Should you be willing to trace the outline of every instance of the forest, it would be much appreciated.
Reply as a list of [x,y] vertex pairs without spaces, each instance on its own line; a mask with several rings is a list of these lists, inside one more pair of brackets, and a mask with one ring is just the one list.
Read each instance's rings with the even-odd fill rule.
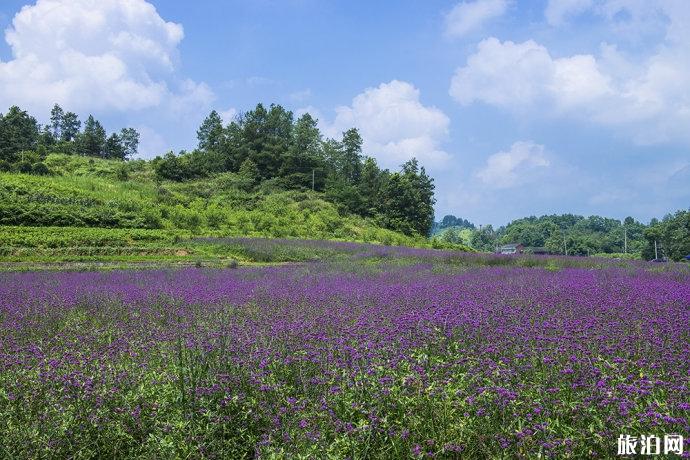
[[673,214],[669,214],[660,219],[652,219],[649,224],[644,224],[629,216],[622,221],[594,215],[587,217],[572,214],[535,216],[518,219],[496,229],[489,225],[478,228],[469,221],[449,215],[434,224],[434,236],[450,243],[463,243],[481,251],[492,252],[501,244],[517,243],[522,244],[528,252],[585,256],[613,256],[625,258],[663,259],[680,260],[690,253],[690,211],[681,210]]
[[344,212],[372,218],[383,227],[409,235],[428,235],[433,223],[434,187],[433,180],[415,158],[404,163],[399,171],[393,172],[379,167],[375,159],[362,153],[363,140],[357,129],[353,127],[342,133],[342,139],[324,139],[315,120],[308,112],[295,120],[292,112],[274,104],[267,108],[259,103],[255,109],[237,116],[235,120],[225,126],[217,112],[213,110],[197,131],[198,148],[191,152],[171,153],[153,160],[157,176],[162,179],[178,181],[207,177],[224,172],[234,172],[244,179],[248,187],[260,186],[285,190],[311,190],[323,193],[327,200],[339,206]]

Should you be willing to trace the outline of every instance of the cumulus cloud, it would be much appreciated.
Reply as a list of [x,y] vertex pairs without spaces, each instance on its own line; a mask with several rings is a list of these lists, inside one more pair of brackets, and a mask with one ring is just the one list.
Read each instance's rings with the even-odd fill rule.
[[475,177],[491,188],[502,189],[514,187],[534,179],[535,174],[550,166],[550,161],[547,157],[544,146],[530,141],[516,141],[508,151],[503,151],[493,154],[488,158],[485,166],[475,173]]
[[599,70],[595,59],[590,55],[580,55],[564,58],[554,59],[545,47],[531,40],[522,43],[502,42],[492,37],[481,42],[478,46],[478,51],[469,57],[466,66],[457,70],[451,82],[450,94],[461,104],[466,105],[479,101],[498,106],[518,110],[528,108],[540,102],[553,102],[560,108],[571,108],[588,104],[593,100],[604,96],[610,92],[608,79]]
[[446,30],[446,34],[451,37],[460,37],[478,29],[486,22],[490,20],[504,15],[510,5],[510,0],[476,0],[471,2],[460,2],[445,16]]
[[38,0],[35,4],[23,7],[14,17],[4,36],[12,54],[12,59],[0,63],[0,107],[16,104],[33,111],[45,111],[56,102],[71,110],[80,111],[115,110],[119,111],[138,110],[167,105],[175,111],[191,106],[207,106],[214,97],[208,85],[176,77],[175,71],[178,60],[178,46],[184,35],[182,25],[162,19],[153,5],[144,0]]
[[603,43],[598,54],[583,54],[558,57],[553,56],[546,47],[532,40],[517,43],[490,38],[479,43],[476,52],[469,56],[465,65],[457,69],[451,81],[450,95],[463,106],[479,102],[520,113],[530,112],[542,116],[567,116],[615,128],[638,143],[645,144],[663,142],[690,142],[690,80],[686,78],[690,71],[690,10],[683,7],[683,2],[670,0],[661,4],[668,23],[664,38],[648,56],[631,57],[619,51],[615,45]]
[[363,138],[365,153],[374,156],[386,167],[396,167],[415,156],[422,164],[433,167],[443,164],[451,157],[440,145],[447,135],[450,120],[442,111],[436,108],[423,105],[420,101],[420,91],[411,84],[403,81],[394,80],[388,83],[383,83],[374,88],[370,88],[353,98],[351,106],[336,107],[336,117],[332,123],[321,123],[326,135],[339,139],[342,132],[352,127],[358,128]]

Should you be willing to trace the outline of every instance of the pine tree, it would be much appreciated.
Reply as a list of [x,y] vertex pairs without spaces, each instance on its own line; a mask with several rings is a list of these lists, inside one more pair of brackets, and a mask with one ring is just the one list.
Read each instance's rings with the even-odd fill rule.
[[81,123],[76,114],[72,112],[66,112],[62,117],[60,127],[60,140],[67,142],[74,141],[79,134],[81,127]]
[[318,122],[309,113],[305,113],[296,121],[294,129],[294,139],[291,148],[292,153],[304,156],[313,157],[320,156],[321,150],[321,134],[318,128]]
[[89,156],[103,156],[106,139],[106,132],[100,123],[91,114],[85,123],[83,132],[79,137],[79,149],[82,155]]
[[116,133],[112,133],[107,139],[104,145],[103,153],[105,158],[112,159],[125,159],[125,148],[120,137]]
[[382,186],[384,173],[380,170],[374,158],[366,157],[363,162],[361,176],[358,186],[359,192],[363,199],[364,205],[364,211],[365,215],[373,215],[375,212]]
[[241,165],[239,169],[238,174],[241,179],[243,183],[243,189],[250,190],[253,186],[257,184],[260,178],[260,174],[258,169],[255,163],[251,159],[246,159]]
[[62,108],[56,103],[51,110],[50,121],[51,121],[50,126],[54,139],[60,139],[61,135],[61,129],[63,125],[63,118],[65,114]]
[[140,136],[138,132],[133,128],[123,128],[120,133],[119,136],[123,149],[123,154],[121,158],[126,159],[136,155],[138,151],[139,141]]
[[426,173],[424,168],[420,168],[417,160],[413,158],[403,165],[401,171],[386,176],[382,186],[377,208],[384,226],[411,235],[415,234],[428,236],[432,227],[434,214],[433,206],[435,202],[433,180]]
[[0,159],[11,163],[16,161],[20,152],[34,149],[36,147],[39,135],[39,127],[36,119],[16,106],[12,106],[6,114],[0,118]]
[[342,169],[342,174],[347,181],[352,184],[357,184],[360,178],[362,165],[362,148],[363,140],[356,128],[351,128],[343,133],[342,146],[343,146]]
[[321,135],[316,122],[308,113],[300,117],[295,124],[293,138],[291,145],[282,157],[282,162],[279,174],[284,180],[286,185],[291,188],[314,188],[314,190],[322,190],[325,183],[325,170],[321,153]]
[[282,165],[283,157],[287,152],[292,141],[293,129],[293,114],[279,105],[272,104],[267,111],[262,104],[258,104],[254,110],[246,113],[243,118],[242,125],[243,136],[241,148],[241,152],[247,152],[246,158],[250,158],[257,166],[263,179],[277,177]]
[[221,117],[214,109],[204,120],[197,132],[198,146],[199,149],[205,151],[218,151],[221,147],[223,142],[224,132]]

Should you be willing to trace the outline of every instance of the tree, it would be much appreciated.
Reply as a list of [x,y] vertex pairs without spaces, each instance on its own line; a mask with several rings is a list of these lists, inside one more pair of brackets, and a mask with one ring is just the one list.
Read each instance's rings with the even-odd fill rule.
[[300,117],[294,125],[292,142],[287,152],[283,155],[279,174],[284,180],[286,185],[291,188],[311,188],[313,184],[315,190],[323,190],[324,184],[324,166],[321,153],[321,135],[316,122],[308,113]]
[[254,110],[246,113],[243,119],[243,144],[242,149],[248,152],[247,156],[257,165],[263,180],[278,176],[282,163],[284,155],[288,150],[292,142],[293,126],[293,114],[279,105],[272,104],[269,110],[265,109],[262,104],[258,104]]
[[61,135],[60,140],[67,142],[74,141],[79,134],[81,127],[81,123],[78,118],[76,114],[72,112],[67,112],[62,116],[62,120],[60,126]]
[[213,109],[210,114],[206,117],[197,131],[198,147],[200,150],[207,151],[211,150],[216,151],[220,150],[223,143],[224,133],[222,120],[219,114]]
[[465,219],[459,218],[453,215],[445,215],[441,221],[438,225],[439,230],[442,229],[451,228],[455,227],[462,228],[474,229],[476,227],[471,222]]
[[123,148],[123,152],[122,159],[127,159],[137,154],[138,150],[140,134],[133,128],[123,128],[120,133],[119,137]]
[[85,124],[83,133],[79,137],[79,145],[81,154],[87,156],[103,156],[106,139],[106,134],[105,130],[100,123],[90,114]]
[[292,144],[290,148],[290,153],[301,156],[310,157],[321,157],[321,143],[322,145],[321,134],[317,125],[317,120],[312,117],[309,113],[304,113],[296,122],[293,130],[294,134]]
[[362,197],[363,201],[363,215],[368,216],[374,216],[379,199],[379,197],[386,172],[382,172],[378,166],[375,159],[370,157],[365,157],[362,167],[360,180],[358,185],[359,193]]
[[662,221],[657,221],[643,232],[648,244],[643,252],[643,256],[648,259],[655,258],[654,247],[654,243],[657,242],[658,256],[663,257],[678,261],[682,260],[686,255],[690,254],[690,211],[679,211],[672,215],[666,215]]
[[239,169],[238,174],[243,184],[243,188],[246,190],[251,190],[257,183],[260,178],[260,175],[257,167],[255,163],[249,159],[246,159],[241,165]]
[[322,142],[321,150],[321,154],[327,167],[328,175],[340,175],[342,167],[343,147],[341,143],[333,139],[328,138],[326,141]]
[[225,159],[220,152],[213,150],[204,151],[204,150],[195,149],[195,150],[188,154],[181,156],[182,163],[187,167],[188,171],[186,174],[188,178],[205,177],[225,171]]
[[0,116],[0,159],[12,163],[16,162],[20,152],[34,149],[36,147],[39,135],[39,127],[35,119],[26,112],[16,106],[12,106],[4,116]]
[[357,129],[352,127],[343,133],[343,138],[341,143],[342,147],[342,175],[350,184],[356,184],[360,179],[362,164],[362,147],[363,141]]
[[414,224],[414,229],[421,235],[429,237],[434,218],[434,211],[433,207],[436,201],[434,197],[435,186],[431,177],[427,175],[424,167],[420,167],[417,159],[413,158],[405,163],[402,168],[403,173],[414,195],[414,207],[408,211],[408,217]]
[[105,158],[112,159],[124,159],[125,155],[125,149],[122,142],[121,138],[116,133],[112,133],[107,139],[104,145],[103,153]]
[[355,186],[346,181],[343,177],[335,175],[329,175],[326,180],[325,189],[327,199],[337,204],[340,210],[349,213],[363,215],[365,206],[363,197]]
[[433,207],[435,201],[433,180],[426,173],[424,168],[420,168],[417,160],[413,158],[402,166],[401,172],[388,175],[382,186],[377,210],[381,216],[382,221],[386,227],[411,235],[415,234],[428,236],[432,227],[434,214]]
[[157,179],[163,179],[177,181],[185,180],[189,178],[189,171],[184,161],[183,161],[171,151],[164,155],[164,157],[158,157],[154,159],[154,168]]
[[52,134],[55,139],[60,139],[61,135],[61,131],[63,124],[63,119],[65,114],[63,109],[56,103],[51,110],[50,121],[50,127],[52,131]]
[[225,129],[225,139],[226,141],[223,149],[223,153],[226,159],[226,169],[230,171],[238,171],[242,164],[248,156],[249,150],[245,142],[242,124],[245,115],[241,114],[236,117],[236,121],[231,122]]
[[464,244],[470,246],[471,244],[471,239],[473,232],[471,228],[465,228],[457,226],[451,226],[446,228],[445,228],[439,233],[434,236],[434,239],[444,242],[454,244]]
[[479,251],[494,252],[498,243],[497,238],[497,231],[496,233],[491,225],[487,225],[473,232],[470,241],[471,246]]
[[44,152],[49,148],[51,148],[56,144],[56,139],[53,134],[51,126],[46,125],[41,128],[37,140],[37,150],[40,150]]

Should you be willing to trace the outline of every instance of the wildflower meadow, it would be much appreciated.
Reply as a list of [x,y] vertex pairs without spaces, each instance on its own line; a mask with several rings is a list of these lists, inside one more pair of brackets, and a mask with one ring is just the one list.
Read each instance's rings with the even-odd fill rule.
[[349,244],[344,259],[263,267],[73,272],[0,272],[0,457],[6,458],[528,458],[615,458],[619,435],[685,434],[684,455],[690,450],[690,270],[682,266],[660,268],[654,264],[602,261],[599,266],[568,264],[557,258],[534,258],[531,264],[491,262],[476,255],[453,256],[442,251],[405,249],[391,257],[385,251]]

